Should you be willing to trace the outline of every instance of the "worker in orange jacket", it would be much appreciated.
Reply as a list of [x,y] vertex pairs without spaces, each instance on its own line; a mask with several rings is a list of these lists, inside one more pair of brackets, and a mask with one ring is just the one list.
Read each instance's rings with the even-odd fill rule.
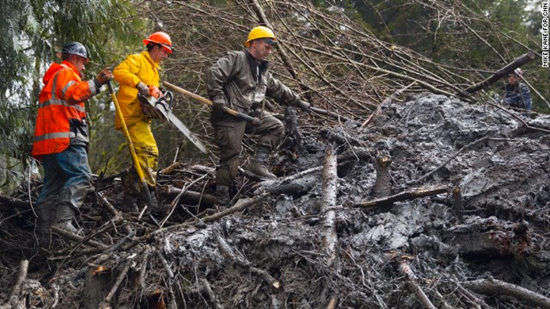
[[[151,191],[152,205],[148,205],[155,211],[159,210],[155,195],[156,181],[156,173],[158,166],[158,148],[151,129],[151,118],[138,99],[138,93],[148,96],[160,97],[161,93],[159,89],[160,77],[159,73],[160,63],[172,53],[172,44],[169,34],[159,31],[142,40],[147,49],[139,53],[128,55],[113,71],[114,78],[120,85],[117,97],[130,137],[135,148],[139,163],[145,175],[145,180]],[[126,191],[129,204],[137,201],[138,194],[141,190],[135,170],[131,169],[128,175],[125,179]],[[121,130],[121,122],[117,115],[115,119],[115,128]]]
[[52,63],[43,77],[44,86],[39,96],[39,106],[36,121],[32,151],[32,155],[41,161],[44,171],[44,185],[37,201],[39,216],[39,234],[41,241],[48,241],[49,230],[52,224],[58,227],[74,233],[78,231],[73,224],[76,212],[82,204],[86,194],[91,188],[90,180],[91,176],[87,155],[88,137],[88,130],[86,120],[85,101],[99,92],[102,85],[112,79],[112,73],[106,69],[102,70],[95,78],[88,81],[82,81],[82,74],[88,61],[88,54],[85,46],[77,42],[72,42],[64,45],[62,51],[62,63]]

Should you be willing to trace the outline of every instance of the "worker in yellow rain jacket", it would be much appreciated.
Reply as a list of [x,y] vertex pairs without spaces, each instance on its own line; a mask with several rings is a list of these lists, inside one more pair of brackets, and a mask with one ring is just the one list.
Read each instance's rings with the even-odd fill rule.
[[[120,85],[117,95],[121,111],[125,121],[141,167],[144,172],[146,181],[152,192],[152,208],[158,208],[158,204],[154,193],[156,184],[156,171],[158,167],[158,148],[151,130],[151,118],[143,109],[138,98],[138,93],[148,96],[153,96],[158,98],[161,94],[159,90],[159,78],[160,63],[172,53],[172,43],[169,35],[163,32],[155,32],[142,41],[148,50],[130,55],[113,70],[114,78]],[[136,197],[140,189],[137,174],[132,168],[126,180],[128,198]],[[115,117],[115,128],[121,131],[121,120]]]

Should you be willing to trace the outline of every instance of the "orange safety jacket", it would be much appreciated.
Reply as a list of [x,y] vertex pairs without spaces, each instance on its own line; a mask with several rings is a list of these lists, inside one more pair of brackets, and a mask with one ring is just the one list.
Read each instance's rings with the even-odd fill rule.
[[[54,63],[48,68],[43,78],[43,81],[45,85],[39,96],[39,107],[36,120],[32,152],[32,156],[36,157],[49,154],[59,153],[67,149],[72,138],[77,138],[82,130],[87,131],[85,106],[84,102],[89,98],[98,92],[94,80],[82,81],[81,76],[77,68],[69,62],[64,61],[60,64]],[[87,143],[87,135],[85,139]]]

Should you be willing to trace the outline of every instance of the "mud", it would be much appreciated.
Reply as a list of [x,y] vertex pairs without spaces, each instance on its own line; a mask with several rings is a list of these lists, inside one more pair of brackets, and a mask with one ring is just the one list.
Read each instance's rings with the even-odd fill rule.
[[[226,307],[259,308],[316,308],[325,306],[335,297],[339,307],[384,308],[416,308],[422,306],[395,265],[405,258],[418,278],[418,283],[436,306],[471,307],[476,303],[460,289],[460,282],[491,277],[519,285],[550,298],[550,140],[548,133],[536,130],[518,134],[521,123],[504,111],[483,105],[474,105],[440,95],[422,94],[385,107],[380,116],[365,128],[345,123],[322,134],[303,132],[303,145],[297,157],[285,152],[273,160],[276,173],[282,177],[322,165],[326,145],[330,142],[336,145],[340,160],[336,211],[337,255],[335,265],[326,265],[323,249],[321,199],[322,182],[320,169],[279,186],[251,184],[243,174],[242,198],[267,191],[271,193],[257,205],[213,222],[188,225],[175,230],[155,232],[154,236],[143,241],[122,246],[101,263],[112,275],[102,285],[112,286],[122,264],[133,261],[116,299],[119,308],[146,307],[151,303],[151,295],[159,295],[168,304],[174,300],[178,308],[206,308],[214,306],[214,300]],[[27,282],[28,307],[41,307],[52,303],[57,292],[59,303],[85,305],[90,275],[82,276],[81,270],[94,270],[88,264],[98,257],[92,254],[68,259],[49,260],[48,267],[33,269]],[[411,188],[445,183],[461,192],[458,200],[450,193],[398,202],[390,206],[365,209],[349,207],[355,203],[373,199],[377,175],[374,159],[383,156],[392,158],[385,193],[393,194]],[[32,234],[32,223],[22,218],[7,223],[15,232],[9,233],[2,228],[1,242],[8,250],[1,257],[2,291],[8,291],[15,274],[18,256],[12,238]],[[509,297],[476,295],[491,307],[527,307],[522,301]],[[185,210],[178,208],[168,226],[202,215],[184,200]],[[131,222],[139,237],[158,229],[146,215],[142,222]],[[550,116],[539,115],[528,118],[518,115],[532,126],[550,129]],[[135,284],[143,263],[144,251],[156,252],[150,255],[143,288]],[[97,216],[102,224],[109,215],[98,213],[100,206],[92,200],[87,205],[88,216]],[[102,234],[97,237],[106,243],[115,242],[126,234],[120,228],[109,236]],[[263,270],[280,282],[281,288],[274,288],[254,268]],[[119,185],[116,181],[108,196],[115,207],[123,202],[116,193]],[[223,238],[234,253],[231,257],[220,249],[218,237]],[[91,232],[97,224],[86,218],[82,226]],[[204,182],[191,189],[199,192],[209,186]],[[208,281],[214,296],[207,292],[203,279]],[[181,171],[170,176],[172,181],[186,173]],[[438,170],[428,177],[421,178],[434,169]],[[165,257],[168,266],[163,265],[161,257]]]

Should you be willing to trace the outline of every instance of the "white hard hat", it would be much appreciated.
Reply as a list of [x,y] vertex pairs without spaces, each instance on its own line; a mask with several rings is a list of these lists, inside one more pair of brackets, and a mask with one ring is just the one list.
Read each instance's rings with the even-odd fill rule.
[[518,77],[522,77],[524,72],[523,71],[521,68],[517,68],[515,69],[514,70],[514,74],[518,76]]

